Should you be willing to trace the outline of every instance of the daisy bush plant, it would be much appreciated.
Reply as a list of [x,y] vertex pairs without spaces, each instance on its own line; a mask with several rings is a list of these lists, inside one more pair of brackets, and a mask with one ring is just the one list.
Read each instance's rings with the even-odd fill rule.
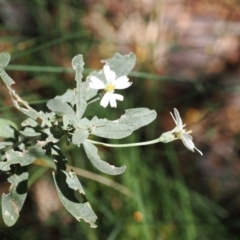
[[195,147],[190,131],[185,130],[185,126],[182,122],[178,111],[174,108],[174,115],[170,113],[177,127],[172,130],[164,133],[156,139],[144,142],[125,144],[113,144],[95,141],[94,136],[109,139],[120,139],[129,136],[134,131],[152,122],[157,116],[156,111],[145,108],[136,108],[128,109],[116,120],[101,119],[96,116],[89,118],[85,115],[86,109],[92,104],[100,101],[99,107],[104,108],[108,106],[117,108],[117,101],[123,101],[124,97],[114,91],[126,89],[132,85],[127,76],[134,67],[136,59],[134,54],[122,55],[117,53],[111,58],[103,61],[103,70],[91,72],[85,80],[82,75],[84,63],[82,55],[76,55],[72,60],[72,66],[75,71],[76,88],[67,90],[63,95],[55,97],[47,102],[48,112],[37,111],[18,95],[12,86],[15,82],[4,69],[10,61],[10,54],[3,51],[0,55],[0,75],[11,97],[13,105],[27,117],[19,126],[10,120],[6,119],[0,119],[0,136],[2,140],[0,147],[1,158],[0,165],[0,170],[9,174],[8,181],[11,185],[8,193],[2,195],[2,217],[7,226],[15,225],[27,196],[27,184],[29,176],[28,166],[41,157],[46,156],[51,159],[53,180],[59,197],[65,208],[78,220],[82,219],[89,223],[91,227],[96,227],[96,216],[93,209],[88,201],[81,184],[75,173],[67,170],[66,165],[68,161],[62,152],[59,143],[60,139],[65,139],[67,144],[72,144],[83,148],[89,161],[101,172],[111,175],[117,175],[125,172],[126,166],[117,167],[109,164],[100,158],[97,146],[102,145],[108,147],[127,147],[147,145],[161,142],[166,143],[180,139],[187,148],[192,151],[196,150],[202,155],[201,151]]

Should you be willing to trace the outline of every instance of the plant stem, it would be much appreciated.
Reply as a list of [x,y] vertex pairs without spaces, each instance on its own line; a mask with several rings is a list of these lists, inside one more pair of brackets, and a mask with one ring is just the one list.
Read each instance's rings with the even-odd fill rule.
[[114,148],[121,147],[130,147],[141,146],[154,144],[160,142],[161,142],[161,138],[160,137],[158,138],[150,141],[142,142],[135,143],[123,144],[110,144],[96,141],[88,139],[86,140],[94,144],[100,145],[108,147],[116,147]]
[[96,101],[100,100],[100,97],[98,97],[94,99],[89,101],[87,104],[88,105]]

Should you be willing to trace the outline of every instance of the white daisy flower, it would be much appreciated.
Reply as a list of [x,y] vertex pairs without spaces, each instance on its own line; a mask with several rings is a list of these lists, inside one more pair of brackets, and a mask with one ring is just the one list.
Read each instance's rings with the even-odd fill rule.
[[116,89],[123,89],[127,88],[132,84],[129,80],[127,76],[122,76],[116,79],[116,73],[110,69],[109,65],[104,65],[103,70],[105,77],[107,82],[105,83],[101,80],[94,76],[91,76],[90,79],[89,87],[95,89],[104,89],[105,93],[101,100],[100,105],[104,107],[106,107],[110,102],[111,107],[115,107],[115,109],[117,105],[116,100],[118,100],[123,101],[124,97],[122,95],[114,93],[115,88]]
[[190,150],[194,152],[194,148],[195,149],[202,155],[203,155],[201,151],[195,147],[195,146],[192,140],[193,140],[192,136],[189,134],[193,131],[190,130],[188,131],[184,129],[185,125],[185,123],[183,126],[182,120],[178,111],[175,107],[174,110],[175,118],[174,116],[170,111],[170,113],[176,125],[176,126],[171,132],[175,139],[181,139],[184,145]]

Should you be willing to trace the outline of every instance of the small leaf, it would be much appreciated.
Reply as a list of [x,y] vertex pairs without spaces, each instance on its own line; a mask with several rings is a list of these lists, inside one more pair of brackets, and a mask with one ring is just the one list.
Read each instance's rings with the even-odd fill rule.
[[0,68],[0,75],[2,79],[6,85],[8,87],[9,87],[13,84],[15,83],[13,79],[7,74],[3,68]]
[[110,66],[111,70],[115,72],[117,77],[123,76],[127,76],[132,70],[136,62],[136,58],[135,54],[131,53],[127,55],[122,55],[118,53],[115,53],[113,57],[109,59],[102,61],[105,62]]
[[84,144],[83,145],[87,156],[94,166],[99,170],[107,174],[114,175],[118,175],[124,172],[126,168],[125,166],[120,167],[116,167],[107,163],[102,160],[101,159],[98,154],[98,149],[91,143],[87,141],[86,141],[82,143]]
[[9,53],[7,52],[4,52],[0,53],[0,66],[1,68],[5,68],[8,64],[10,60],[11,57]]
[[14,129],[17,129],[17,127],[15,123],[10,120],[4,119],[1,118],[0,121],[0,137],[7,138],[13,138],[14,136]]
[[80,129],[82,130],[76,130],[73,134],[72,139],[72,143],[79,146],[88,138],[89,134],[88,130]]
[[19,132],[24,136],[29,137],[34,137],[39,136],[42,134],[38,132],[36,132],[33,128],[27,127],[22,131]]
[[21,125],[24,127],[25,126],[29,126],[34,127],[38,126],[38,123],[34,120],[31,118],[27,118],[27,119],[23,121]]
[[90,129],[93,131],[91,133],[94,135],[105,138],[114,139],[120,139],[128,136],[132,134],[132,129],[128,125],[111,122],[111,123],[108,124],[104,126],[100,126],[95,128]]
[[157,114],[155,110],[150,110],[147,108],[133,108],[135,109],[130,109],[126,110],[124,115],[121,116],[119,120],[116,121],[121,124],[126,124],[131,127],[133,131],[143,126],[147,125],[156,119]]
[[7,161],[1,161],[0,164],[0,169],[3,171],[8,171],[11,169],[11,165],[14,164],[19,164],[22,166],[26,166],[32,163],[37,159],[44,155],[45,154],[45,150],[43,150],[41,145],[40,144],[36,144],[34,147],[30,148],[30,150],[23,152],[15,151],[12,149],[8,150],[6,153],[6,155]]
[[48,100],[47,106],[50,110],[58,114],[66,114],[70,118],[72,122],[75,126],[75,127],[78,126],[78,120],[76,115],[74,111],[68,104],[63,102],[59,99],[53,99],[49,101]]
[[6,141],[8,142],[0,142],[0,150],[3,149],[7,148],[8,147],[13,146],[14,143],[12,142]]
[[62,102],[67,103],[69,103],[73,108],[76,104],[75,93],[73,90],[69,89],[68,89],[63,95],[55,97],[57,98],[55,99],[60,99]]
[[72,60],[72,66],[75,71],[78,71],[76,72],[80,75],[76,76],[79,78],[75,80],[78,81],[80,80],[81,82],[83,68],[84,64],[83,57],[81,54],[79,54],[75,56],[74,57]]
[[94,225],[97,218],[89,203],[86,199],[85,194],[81,185],[77,177],[74,172],[68,172],[61,170],[62,171],[58,171],[56,175],[53,173],[54,182],[60,199],[65,208],[79,221],[82,219],[90,224],[90,226],[94,228],[98,226]]
[[27,184],[28,176],[29,176],[27,167],[22,167],[16,166],[16,173],[8,178],[8,180],[11,184],[10,190],[8,194],[3,193],[2,198],[2,216],[5,224],[10,227],[14,225],[19,217],[19,213],[21,210],[26,198],[27,194]]
[[72,66],[76,73],[75,78],[77,85],[75,90],[76,106],[77,117],[80,119],[83,115],[86,109],[87,106],[86,97],[87,99],[86,92],[83,85],[82,80],[83,75],[82,74],[84,63],[82,55],[79,54],[72,59]]

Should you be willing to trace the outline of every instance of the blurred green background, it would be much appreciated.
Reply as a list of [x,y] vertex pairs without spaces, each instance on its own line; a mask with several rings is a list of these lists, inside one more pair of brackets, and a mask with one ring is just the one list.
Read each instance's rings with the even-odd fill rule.
[[[52,182],[51,172],[40,159],[30,169],[29,193],[17,223],[14,227],[6,228],[1,219],[0,226],[0,239],[43,239],[72,240],[76,239],[107,240],[122,239],[173,240],[231,240],[240,239],[240,115],[239,79],[240,75],[240,9],[238,1],[230,0],[207,1],[203,0],[184,0],[180,1],[168,0],[135,0],[131,1],[103,0],[60,0],[56,1],[38,0],[26,1],[0,0],[0,51],[9,51],[13,57],[7,70],[16,83],[14,87],[21,97],[29,102],[38,110],[46,110],[46,101],[58,95],[62,95],[68,88],[74,88],[75,84],[73,72],[71,68],[71,59],[77,54],[83,54],[85,62],[85,76],[93,69],[102,69],[101,59],[111,58],[116,51],[122,54],[134,52],[138,58],[134,71],[129,77],[133,83],[132,87],[121,92],[125,97],[123,102],[119,102],[116,109],[100,107],[98,102],[92,104],[85,115],[89,117],[96,115],[103,118],[116,119],[128,108],[145,107],[156,110],[158,114],[157,120],[125,139],[111,142],[126,143],[151,140],[159,137],[162,132],[172,130],[174,123],[169,113],[174,107],[178,109],[188,129],[193,129],[194,144],[204,153],[203,157],[186,149],[181,141],[142,147],[115,149],[99,147],[102,159],[117,166],[126,165],[128,169],[121,176],[108,176],[99,172],[90,164],[81,148],[62,145],[64,152],[77,174],[85,190],[87,197],[98,217],[96,229],[91,229],[87,223],[74,220],[60,203]],[[0,118],[10,118],[19,124],[25,117],[14,109],[5,86],[0,83]],[[7,192],[9,186],[6,181],[6,176],[1,173],[1,192]]]

